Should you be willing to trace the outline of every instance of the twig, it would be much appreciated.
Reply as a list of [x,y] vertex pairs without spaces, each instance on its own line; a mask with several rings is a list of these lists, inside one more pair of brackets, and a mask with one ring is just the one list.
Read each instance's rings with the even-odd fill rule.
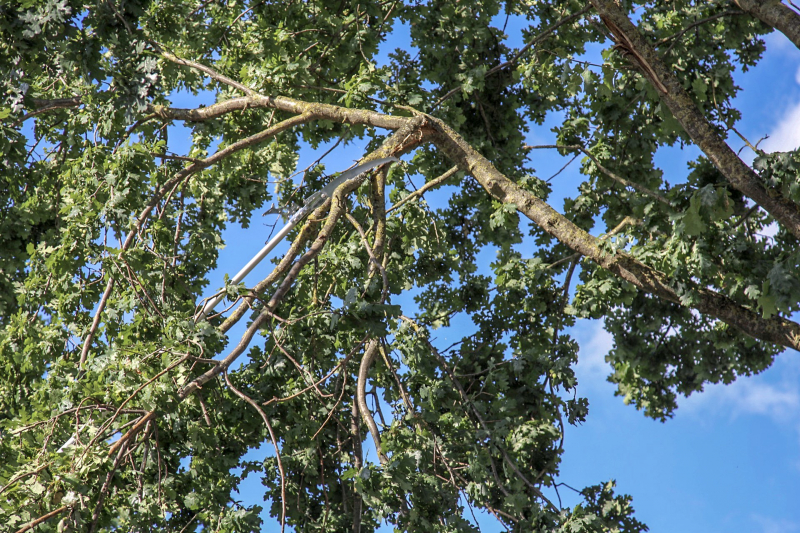
[[1,494],[14,484],[19,481],[29,476],[37,474],[49,466],[50,466],[50,463],[46,463],[35,470],[30,472],[21,473],[16,475],[9,480],[7,484],[0,489],[0,494]]
[[[572,21],[582,16],[590,10],[592,6],[588,3],[587,6],[580,10],[559,20],[538,35],[516,53],[514,57],[507,61],[489,69],[483,77],[486,77],[513,64],[519,59],[531,48],[543,40],[559,27]],[[463,85],[459,85],[437,100],[431,108],[431,112],[437,108],[442,103],[450,98],[460,90],[462,89]]]
[[18,533],[24,533],[35,527],[45,521],[63,512],[69,508],[67,506],[63,506],[42,516],[30,522],[15,532]]
[[592,160],[599,170],[615,181],[625,186],[630,187],[637,191],[650,197],[668,206],[671,206],[670,200],[644,186],[621,177],[617,174],[603,166],[598,159],[581,145],[524,145],[523,149],[553,149],[551,148],[563,149],[572,151],[577,150],[583,153]]
[[281,480],[281,507],[282,511],[281,518],[281,533],[284,532],[286,521],[286,485],[285,474],[281,457],[280,449],[272,427],[266,414],[260,406],[251,398],[234,387],[229,379],[227,371],[224,371],[223,374],[226,384],[232,392],[252,406],[259,414],[267,427],[273,445],[275,450],[277,462]]
[[405,204],[423,195],[425,192],[438,186],[455,174],[459,169],[457,165],[451,168],[443,174],[436,178],[426,183],[417,190],[411,193],[399,201],[387,210],[387,214],[399,208]]
[[159,50],[163,57],[177,64],[187,66],[203,72],[213,79],[219,82],[240,90],[248,96],[255,96],[256,92],[242,84],[226,76],[207,66],[190,60],[184,59],[162,49],[153,43]]

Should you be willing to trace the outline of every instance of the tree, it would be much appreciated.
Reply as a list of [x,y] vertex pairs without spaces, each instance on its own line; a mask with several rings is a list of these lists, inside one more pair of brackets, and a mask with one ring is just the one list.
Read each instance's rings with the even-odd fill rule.
[[[603,318],[616,343],[607,357],[620,396],[654,419],[672,417],[678,397],[764,369],[786,348],[800,349],[800,326],[790,318],[798,308],[800,213],[797,153],[758,154],[750,168],[726,141],[737,132],[733,71],[754,66],[765,49],[760,36],[777,29],[800,47],[800,16],[782,3],[756,0],[639,3],[556,1],[309,2],[16,0],[0,6],[4,102],[1,109],[2,215],[0,222],[0,515],[11,530],[259,531],[259,506],[241,505],[230,493],[253,470],[262,475],[274,518],[301,531],[373,531],[383,520],[409,531],[473,531],[463,514],[465,502],[488,511],[512,531],[643,531],[627,496],[616,496],[610,483],[584,488],[582,505],[564,509],[545,495],[557,484],[565,424],[578,424],[588,415],[587,402],[576,395],[577,344],[564,331],[579,317]],[[290,236],[291,246],[267,278],[252,286],[226,284],[229,312],[197,319],[227,224],[248,225],[268,201],[288,206],[326,184],[324,160],[295,175],[300,142],[344,150],[358,139],[368,143],[363,162],[391,155],[405,159],[345,183]],[[546,153],[579,157],[585,180],[559,211],[548,203],[551,185],[531,168]],[[664,176],[653,161],[659,147],[691,144],[703,151],[686,176]],[[417,55],[398,49],[379,63],[378,47],[399,23],[409,24]],[[551,116],[560,118],[554,146],[526,146],[524,132]],[[456,316],[470,318],[475,326],[454,346],[439,346],[433,337]],[[528,20],[524,48],[510,49],[498,23],[506,14]],[[213,95],[214,105],[181,110],[169,98],[177,91]],[[176,155],[166,126],[184,123],[191,135],[188,156]],[[242,457],[265,442],[275,450],[262,464]],[[476,268],[476,256],[487,249],[497,253],[490,270]],[[424,199],[444,184],[443,205],[435,210]],[[364,461],[365,440],[376,446],[378,462]],[[415,307],[396,303],[409,289],[417,290]],[[225,336],[238,323],[247,325],[240,339]],[[413,191],[407,178],[424,175],[425,185]],[[771,224],[778,230],[771,240],[756,235]],[[588,62],[590,52],[602,49],[602,63]]]

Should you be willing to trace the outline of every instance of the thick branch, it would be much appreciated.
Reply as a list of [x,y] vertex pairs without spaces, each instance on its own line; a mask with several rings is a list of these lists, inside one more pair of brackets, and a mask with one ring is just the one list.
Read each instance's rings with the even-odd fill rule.
[[796,47],[800,48],[800,15],[796,12],[778,0],[733,0],[739,7],[768,25],[773,27],[783,33]]
[[[671,285],[667,275],[640,262],[622,250],[611,253],[601,240],[589,234],[574,224],[541,199],[526,191],[502,174],[487,160],[444,123],[431,117],[431,121],[441,133],[433,141],[464,171],[470,173],[495,198],[504,203],[514,203],[517,209],[554,237],[577,252],[588,257],[602,267],[639,288],[672,302],[681,303],[681,297]],[[800,324],[779,317],[765,318],[721,294],[695,285],[692,289],[694,303],[692,307],[703,313],[736,327],[754,338],[795,349],[800,349]]]
[[275,97],[253,94],[252,96],[235,98],[216,103],[210,106],[196,109],[185,109],[154,105],[148,106],[148,111],[154,114],[163,120],[177,120],[193,122],[199,122],[217,118],[231,112],[249,109],[275,109],[293,114],[305,114],[315,118],[325,118],[339,123],[350,124],[364,124],[385,129],[396,130],[408,121],[408,117],[392,116],[369,110],[353,109],[321,103],[305,102],[291,98],[279,96]]
[[378,346],[379,342],[376,338],[369,342],[366,348],[360,365],[357,386],[356,397],[360,413],[372,436],[380,462],[385,465],[388,460],[381,447],[381,443],[380,434],[377,426],[368,407],[365,394],[366,382],[368,378],[369,370],[378,352]]
[[693,140],[733,186],[761,206],[796,237],[800,239],[800,207],[784,196],[779,189],[772,187],[767,188],[756,173],[740,159],[715,130],[693,101],[676,76],[639,32],[620,5],[614,0],[591,0],[600,17],[615,37],[618,46],[633,64],[637,66],[658,91],[662,100]]

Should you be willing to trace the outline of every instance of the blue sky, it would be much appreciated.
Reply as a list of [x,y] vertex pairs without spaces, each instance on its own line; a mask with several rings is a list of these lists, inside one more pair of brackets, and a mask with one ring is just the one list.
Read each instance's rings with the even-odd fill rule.
[[[704,392],[682,400],[674,419],[662,424],[648,419],[613,395],[614,387],[605,380],[609,370],[603,358],[612,345],[600,322],[582,321],[571,330],[581,346],[578,368],[579,394],[590,399],[590,412],[585,425],[567,428],[561,481],[578,488],[616,478],[618,492],[631,494],[638,518],[655,531],[705,532],[710,531],[771,533],[800,531],[800,372],[800,353],[784,352],[770,369],[757,376],[741,378],[729,386],[708,386]],[[769,151],[782,151],[800,147],[800,52],[779,33],[767,37],[768,52],[756,68],[736,77],[743,90],[736,101],[743,115],[739,130],[753,142],[769,134],[761,146]],[[221,252],[219,266],[211,278],[212,289],[220,285],[223,273],[234,274],[263,245],[273,219],[254,218],[250,229],[232,227],[223,235],[230,245]],[[697,149],[667,149],[657,157],[671,184],[686,174],[686,163],[697,156]],[[362,146],[356,143],[327,160],[328,172],[340,171],[362,155]],[[569,193],[580,180],[577,162],[555,180],[555,197]],[[534,164],[540,177],[548,177],[566,162],[555,154],[542,155]],[[240,487],[243,501],[260,503],[262,491],[258,479],[253,475]],[[530,132],[529,144],[554,142],[548,125]],[[407,28],[400,27],[381,52],[407,45]],[[463,336],[465,323],[456,321],[456,326],[439,334],[443,343]],[[264,277],[273,267],[267,260],[246,279],[251,284]],[[482,532],[503,531],[491,518],[479,514]],[[518,25],[513,20],[508,30],[511,45],[519,47]],[[310,148],[301,151],[299,169],[316,159]],[[279,531],[278,523],[265,512],[265,531]],[[565,489],[560,492],[565,504],[578,501]],[[252,453],[253,459],[272,453],[267,447]],[[481,268],[487,268],[492,254],[481,255]],[[287,249],[286,243],[273,253],[273,258]],[[241,332],[237,328],[228,334],[236,340]],[[749,160],[753,156],[746,151],[742,155]],[[731,140],[736,149],[742,144]]]

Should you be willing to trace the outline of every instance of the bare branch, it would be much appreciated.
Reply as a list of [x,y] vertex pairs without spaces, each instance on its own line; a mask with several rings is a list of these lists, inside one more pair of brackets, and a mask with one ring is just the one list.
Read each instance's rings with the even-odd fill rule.
[[369,370],[377,354],[379,341],[373,338],[368,344],[364,352],[359,369],[357,385],[356,398],[361,416],[368,428],[372,436],[380,462],[384,465],[388,462],[388,459],[382,450],[380,435],[379,431],[366,402],[365,392],[366,382],[368,378]]
[[184,59],[162,49],[160,52],[164,58],[177,64],[190,67],[203,72],[216,81],[237,89],[244,93],[245,95],[250,96],[254,95],[255,91],[238,82],[219,73],[215,70],[207,66],[190,60]]

